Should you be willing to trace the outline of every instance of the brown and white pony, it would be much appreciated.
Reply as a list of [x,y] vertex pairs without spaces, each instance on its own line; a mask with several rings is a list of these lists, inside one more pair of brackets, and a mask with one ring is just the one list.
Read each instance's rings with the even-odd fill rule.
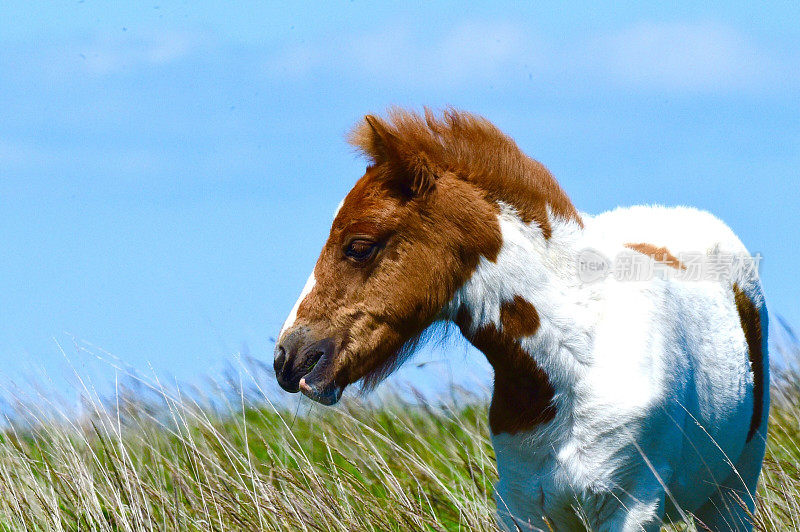
[[[594,216],[579,213],[547,169],[521,152],[514,142],[483,118],[451,110],[440,116],[393,110],[386,119],[368,115],[353,131],[350,141],[370,159],[370,165],[341,204],[313,273],[279,335],[274,365],[279,385],[326,405],[336,404],[346,386],[359,381],[371,388],[402,362],[422,333],[437,321],[452,321],[487,358],[495,372],[489,419],[500,479],[496,489],[499,521],[505,528],[573,530],[584,523],[597,530],[657,530],[664,519],[696,518],[711,530],[747,530],[764,451],[768,406],[767,315],[755,267],[734,268],[727,276],[692,278],[683,257],[698,253],[705,264],[746,256],[746,249],[728,227],[708,213],[688,208],[634,207]],[[580,275],[587,256],[615,258],[619,264],[643,262],[651,275]]]

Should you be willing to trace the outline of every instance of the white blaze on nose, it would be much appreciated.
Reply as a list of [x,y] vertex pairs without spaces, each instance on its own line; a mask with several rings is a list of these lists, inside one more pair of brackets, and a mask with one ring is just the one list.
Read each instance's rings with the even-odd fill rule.
[[[285,331],[291,327],[296,320],[298,308],[307,295],[311,292],[316,283],[316,281],[312,269],[312,271],[299,297],[293,307],[288,317],[284,323],[278,337],[280,339]],[[343,198],[335,210],[333,218],[337,216],[343,205],[345,200]]]
[[314,275],[312,271],[299,297],[290,312],[289,315],[284,324],[279,335],[279,339],[286,330],[292,326],[296,320],[298,308],[307,295],[311,292],[316,282]]
[[335,210],[333,218],[335,219],[338,214],[340,211],[344,203],[345,199],[342,199]]

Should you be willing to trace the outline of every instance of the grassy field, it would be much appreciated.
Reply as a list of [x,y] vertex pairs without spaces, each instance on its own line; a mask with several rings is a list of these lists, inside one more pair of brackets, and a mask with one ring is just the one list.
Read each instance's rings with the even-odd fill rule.
[[[29,530],[494,530],[492,487],[497,475],[488,433],[486,407],[469,394],[455,391],[449,402],[432,407],[387,400],[378,408],[349,400],[334,408],[317,407],[301,415],[271,405],[253,377],[245,391],[235,383],[218,387],[215,396],[200,399],[160,385],[157,381],[136,380],[136,389],[119,389],[111,401],[101,401],[86,387],[86,401],[81,415],[70,414],[60,403],[42,396],[17,402],[0,437],[0,530]],[[755,521],[758,530],[800,530],[800,375],[792,370],[774,375],[770,441]]]

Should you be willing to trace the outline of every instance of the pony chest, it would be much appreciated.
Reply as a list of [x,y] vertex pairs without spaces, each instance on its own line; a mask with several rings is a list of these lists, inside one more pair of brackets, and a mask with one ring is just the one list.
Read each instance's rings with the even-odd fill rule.
[[499,476],[495,495],[501,517],[504,511],[546,529],[545,522],[538,523],[537,519],[544,515],[553,522],[568,523],[575,517],[574,508],[577,503],[589,514],[596,514],[606,497],[610,496],[608,481],[615,476],[613,471],[608,470],[608,465],[590,458],[590,453],[580,451],[576,441],[568,439],[557,448],[547,444],[551,440],[543,438],[544,434],[538,430],[528,433],[494,435],[492,439],[496,457]]

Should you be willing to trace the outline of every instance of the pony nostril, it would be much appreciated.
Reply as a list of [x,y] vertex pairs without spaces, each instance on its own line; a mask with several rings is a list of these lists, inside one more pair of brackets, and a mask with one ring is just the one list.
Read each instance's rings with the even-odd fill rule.
[[275,373],[278,374],[283,367],[286,360],[286,352],[283,346],[277,346],[275,351],[274,368]]

